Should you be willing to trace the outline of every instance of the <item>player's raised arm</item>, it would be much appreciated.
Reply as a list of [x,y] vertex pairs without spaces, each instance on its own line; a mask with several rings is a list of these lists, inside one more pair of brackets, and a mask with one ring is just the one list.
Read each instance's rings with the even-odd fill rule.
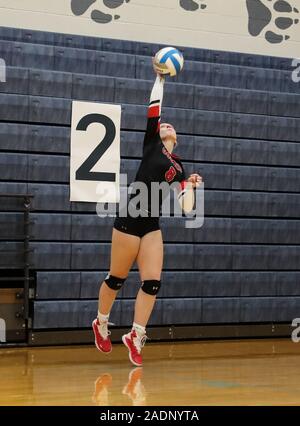
[[147,115],[147,126],[144,141],[144,146],[149,143],[151,143],[151,139],[158,133],[160,129],[161,113],[164,89],[165,77],[159,73],[159,70],[153,62],[153,67],[156,74],[156,78],[151,92]]

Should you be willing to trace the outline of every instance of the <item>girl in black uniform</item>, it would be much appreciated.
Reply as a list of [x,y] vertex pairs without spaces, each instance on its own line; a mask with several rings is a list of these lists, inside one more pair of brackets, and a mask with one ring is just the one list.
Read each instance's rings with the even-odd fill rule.
[[[148,189],[148,195],[144,197],[140,210],[143,214],[135,218],[131,216],[123,217],[117,216],[115,220],[112,234],[111,257],[110,271],[100,288],[98,317],[93,321],[93,326],[96,347],[102,352],[107,353],[111,352],[112,348],[107,325],[111,309],[118,292],[122,287],[135,260],[138,266],[142,284],[137,296],[135,304],[134,322],[131,331],[122,337],[123,342],[129,351],[129,359],[135,366],[142,366],[141,350],[146,340],[146,327],[154,306],[157,294],[161,285],[161,274],[163,263],[163,242],[159,222],[162,200],[159,198],[159,212],[153,215],[151,203],[151,182],[161,182],[177,183],[176,191],[178,200],[183,210],[187,212],[192,210],[194,203],[194,189],[200,185],[202,178],[197,174],[193,174],[187,179],[179,156],[172,153],[174,147],[177,143],[177,136],[174,127],[167,123],[161,124],[161,108],[165,78],[160,72],[159,68],[153,62],[154,70],[157,75],[152,91],[148,111],[147,127],[143,144],[143,157],[134,181],[144,182]],[[129,198],[128,208],[132,203],[133,193]]]

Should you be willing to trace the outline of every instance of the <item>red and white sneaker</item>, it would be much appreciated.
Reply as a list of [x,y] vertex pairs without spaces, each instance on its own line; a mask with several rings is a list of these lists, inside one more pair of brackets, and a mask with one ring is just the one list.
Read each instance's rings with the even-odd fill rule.
[[108,329],[108,322],[106,321],[102,323],[99,322],[98,318],[97,318],[93,321],[92,325],[95,337],[95,344],[98,350],[102,352],[107,354],[111,352],[112,350],[112,345],[109,336],[111,333]]
[[134,329],[128,333],[122,336],[122,340],[125,346],[128,348],[129,352],[129,358],[132,363],[138,367],[142,365],[142,361],[141,350],[145,344],[147,337],[146,335],[139,337]]

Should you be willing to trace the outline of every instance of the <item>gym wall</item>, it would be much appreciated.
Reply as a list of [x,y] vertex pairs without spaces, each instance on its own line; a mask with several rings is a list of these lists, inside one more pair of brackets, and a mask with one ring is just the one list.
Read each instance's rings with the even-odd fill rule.
[[[271,335],[277,324],[289,324],[300,315],[300,83],[292,80],[291,58],[297,51],[298,24],[291,26],[291,38],[276,44],[266,40],[264,29],[256,38],[247,33],[247,10],[245,1],[207,1],[207,8],[192,12],[183,9],[178,2],[166,1],[158,14],[153,6],[157,1],[132,1],[113,11],[121,17],[105,24],[93,22],[90,16],[96,2],[80,16],[73,15],[70,1],[15,1],[1,2],[0,55],[7,64],[7,82],[0,85],[0,193],[34,194],[31,224],[30,262],[35,280],[29,334],[30,344],[66,342],[66,331],[73,335],[68,342],[83,342],[81,329],[89,333],[86,341],[92,341],[91,323],[96,314],[99,284],[106,276],[109,266],[112,218],[98,218],[94,203],[70,203],[69,196],[70,129],[72,100],[96,101],[122,105],[121,139],[121,173],[127,172],[129,181],[133,178],[141,158],[142,135],[146,125],[146,108],[154,78],[150,57],[164,44],[184,45],[185,71],[166,83],[162,118],[174,124],[179,136],[178,152],[188,173],[198,172],[205,180],[205,218],[203,228],[187,230],[180,219],[164,219],[162,223],[165,251],[162,289],[149,324],[154,329],[166,325],[165,337],[175,336],[169,327],[220,326],[213,336],[224,336],[225,325],[268,324]],[[191,19],[191,27],[201,20],[207,26],[213,5],[232,10],[231,14],[218,15],[221,22],[236,16],[238,22],[233,41],[246,40],[242,46],[225,45],[224,26],[213,27],[204,44],[204,31],[167,31],[165,26],[153,27],[151,14],[157,13],[156,22],[168,13]],[[111,319],[118,327],[128,327],[132,322],[134,299],[140,285],[138,272],[135,264],[114,306]],[[8,213],[0,206],[1,248],[7,251],[0,257],[0,264],[18,261],[10,251],[21,246],[20,237],[4,239],[9,229],[22,234],[21,215],[12,207]],[[286,2],[268,2],[268,6],[289,9]],[[138,24],[133,25],[129,18],[136,15]],[[60,340],[55,340],[52,333],[61,334]],[[294,16],[297,12],[283,12]]]
[[56,32],[131,40],[229,51],[289,57],[293,58],[299,55],[300,31],[299,18],[300,4],[299,0],[176,0],[105,0],[55,0],[51,1],[45,0],[0,0],[0,24],[6,26]]

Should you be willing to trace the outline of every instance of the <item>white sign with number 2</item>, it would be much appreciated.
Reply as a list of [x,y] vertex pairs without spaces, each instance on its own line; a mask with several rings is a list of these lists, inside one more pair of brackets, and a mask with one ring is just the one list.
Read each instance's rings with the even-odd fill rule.
[[70,201],[84,202],[117,203],[120,201],[120,141],[121,109],[121,105],[115,105],[85,102],[73,101],[72,110],[71,147],[70,176]]

